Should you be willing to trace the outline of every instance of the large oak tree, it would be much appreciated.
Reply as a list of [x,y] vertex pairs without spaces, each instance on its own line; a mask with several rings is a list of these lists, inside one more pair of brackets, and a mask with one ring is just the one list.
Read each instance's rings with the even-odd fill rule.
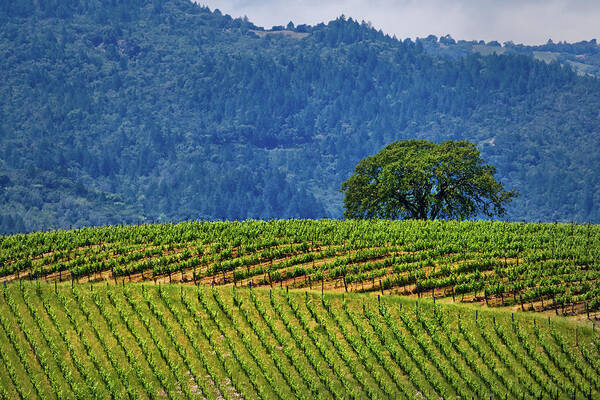
[[391,143],[375,155],[361,160],[355,169],[355,173],[342,184],[341,190],[345,195],[344,201],[346,218],[423,219],[464,219],[480,215],[491,216],[505,214],[505,205],[518,194],[513,191],[506,191],[503,185],[494,178],[495,167],[486,163],[473,143],[466,141],[448,141],[437,144],[424,140],[405,140]]

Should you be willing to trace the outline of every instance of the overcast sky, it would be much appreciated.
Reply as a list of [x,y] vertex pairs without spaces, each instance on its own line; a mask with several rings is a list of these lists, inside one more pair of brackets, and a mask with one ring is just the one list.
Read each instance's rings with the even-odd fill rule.
[[343,14],[358,20],[370,21],[374,27],[399,38],[425,37],[430,34],[440,36],[451,34],[454,39],[512,41],[516,43],[541,44],[550,39],[556,42],[565,40],[571,42],[600,38],[600,0],[362,0],[195,0],[200,4],[208,6],[212,10],[217,8],[233,17],[246,16],[257,25],[269,28],[274,25],[284,25],[291,20],[297,25],[305,23],[310,25],[331,20]]

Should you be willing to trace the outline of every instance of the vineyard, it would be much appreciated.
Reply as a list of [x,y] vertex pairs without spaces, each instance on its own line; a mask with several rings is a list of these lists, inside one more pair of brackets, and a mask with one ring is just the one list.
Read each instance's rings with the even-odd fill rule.
[[409,295],[415,297],[444,298],[457,302],[484,302],[489,306],[510,306],[522,310],[548,311],[563,315],[586,314],[593,319],[600,309],[600,229],[598,225],[513,223],[482,221],[328,221],[293,220],[289,221],[191,222],[176,224],[102,227],[7,236],[0,236],[0,280],[6,283],[34,281],[85,283],[107,280],[112,284],[147,281],[157,284],[174,282],[241,287],[264,286],[280,288]]
[[55,399],[88,398],[142,399],[147,398],[304,398],[495,399],[588,399],[600,397],[600,333],[560,318],[542,318],[531,314],[511,313],[395,296],[367,296],[358,294],[301,292],[279,289],[136,284],[124,285],[92,284],[85,285],[53,284],[37,282],[6,286],[0,297],[0,398],[32,398]]

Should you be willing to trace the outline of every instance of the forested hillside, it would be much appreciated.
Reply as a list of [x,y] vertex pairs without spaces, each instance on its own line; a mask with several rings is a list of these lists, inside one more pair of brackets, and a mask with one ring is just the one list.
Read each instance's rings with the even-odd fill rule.
[[568,66],[581,75],[600,76],[600,46],[596,39],[582,41],[574,43],[561,42],[555,43],[551,40],[542,45],[526,45],[507,42],[501,44],[497,41],[486,42],[482,40],[455,40],[449,35],[438,38],[433,34],[427,37],[418,39],[422,45],[430,54],[456,58],[462,57],[474,53],[485,55],[495,53],[499,55],[518,54],[525,55],[548,63],[555,62]]
[[393,39],[363,23],[344,18],[312,27],[290,25],[267,32],[244,19],[235,19],[184,0],[125,1],[67,0],[42,1],[26,0],[0,3],[0,233],[72,226],[145,222],[156,220],[318,217],[341,217],[342,200],[338,188],[359,160],[394,140],[419,137],[433,140],[468,139],[478,144],[485,158],[497,167],[499,180],[522,195],[511,204],[507,219],[600,221],[600,84],[595,78],[583,77],[557,63],[548,64],[523,55],[446,57],[429,54],[420,42]]

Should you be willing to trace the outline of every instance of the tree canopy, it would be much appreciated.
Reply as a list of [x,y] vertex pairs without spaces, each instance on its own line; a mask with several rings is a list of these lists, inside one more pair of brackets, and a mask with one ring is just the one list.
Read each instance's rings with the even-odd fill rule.
[[505,191],[503,184],[494,179],[495,167],[486,163],[475,145],[467,141],[448,141],[436,144],[426,140],[408,140],[392,142],[377,154],[361,160],[355,169],[355,173],[342,184],[341,190],[345,195],[344,201],[346,218],[362,219],[371,218],[398,219],[465,219],[481,214],[486,216],[501,215],[505,213],[504,206],[518,194],[513,191]]

